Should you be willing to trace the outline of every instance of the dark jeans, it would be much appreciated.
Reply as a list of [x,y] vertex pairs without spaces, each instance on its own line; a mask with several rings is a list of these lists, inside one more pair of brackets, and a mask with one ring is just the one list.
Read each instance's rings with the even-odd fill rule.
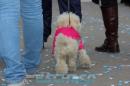
[[42,0],[43,16],[44,23],[44,27],[43,40],[45,42],[47,42],[47,39],[51,33],[51,29],[52,15],[52,0]]
[[125,3],[123,4],[128,5],[130,6],[130,0],[121,0],[121,3]]
[[[74,13],[78,15],[80,18],[81,19],[82,18],[81,7],[81,1],[79,0],[70,0],[70,9],[69,10]],[[58,1],[60,12],[61,13],[68,11],[68,0],[58,0]]]
[[[42,0],[42,6],[44,13],[43,14],[44,18],[43,16],[44,20],[44,35],[43,33],[44,38],[44,42],[46,42],[48,37],[51,33],[51,28],[52,14],[52,0]],[[76,14],[80,17],[80,21],[82,17],[81,8],[81,4],[80,0],[70,0],[70,11]],[[59,7],[60,13],[62,13],[68,11],[68,0],[58,0]]]
[[[117,0],[101,0],[101,6],[104,7],[109,7],[117,5]],[[99,4],[99,0],[92,0],[94,3]]]

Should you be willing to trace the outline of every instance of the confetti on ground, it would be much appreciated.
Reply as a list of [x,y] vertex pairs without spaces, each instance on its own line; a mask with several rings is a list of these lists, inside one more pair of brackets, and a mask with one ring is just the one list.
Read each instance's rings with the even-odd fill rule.
[[[103,42],[105,36],[104,35],[105,30],[104,27],[102,19],[99,12],[100,12],[98,8],[95,8],[93,7],[95,6],[91,4],[87,4],[87,5],[92,8],[90,9],[86,7],[84,8],[88,11],[83,14],[83,22],[82,37],[86,46],[87,51],[88,55],[92,56],[92,63],[93,61],[92,67],[93,65],[92,69],[87,70],[85,69],[78,69],[76,73],[72,74],[56,74],[52,71],[54,71],[55,63],[54,59],[50,59],[50,48],[47,48],[43,50],[47,53],[43,54],[44,58],[42,60],[44,61],[42,65],[38,71],[40,72],[37,74],[31,75],[27,75],[26,79],[27,79],[25,83],[28,85],[26,86],[35,86],[32,84],[49,84],[45,86],[55,86],[55,84],[64,83],[71,84],[69,83],[76,84],[84,84],[81,86],[91,86],[91,84],[95,83],[95,82],[99,84],[102,81],[108,85],[105,86],[130,86],[130,78],[127,73],[128,72],[130,72],[130,52],[129,50],[130,44],[129,40],[130,36],[130,26],[129,22],[125,22],[130,20],[129,14],[130,14],[125,12],[127,11],[121,9],[126,9],[123,5],[119,6],[120,10],[119,17],[120,17],[119,28],[119,40],[120,48],[121,50],[119,54],[111,54],[101,53],[95,52],[93,48],[99,43]],[[2,82],[2,84],[0,84],[0,86],[8,86],[4,83],[5,81],[6,80],[2,77],[1,76],[3,76],[3,71],[0,71],[0,83]],[[52,28],[54,29],[56,25],[56,21],[52,23]],[[21,55],[25,54],[25,53],[22,47],[20,51],[20,52],[24,54]],[[53,39],[53,35],[51,35],[49,41]],[[23,36],[20,36],[22,40],[23,40]],[[121,14],[123,13],[126,15],[125,16]],[[54,19],[57,19],[55,18],[57,17],[53,16]],[[49,46],[48,45],[46,42],[45,45]],[[81,64],[76,65],[79,67],[80,65]],[[20,30],[21,33],[24,31]],[[99,14],[98,16],[94,14]],[[94,8],[94,10],[94,11],[91,10]],[[47,59],[45,58],[49,58],[49,60]],[[127,79],[125,78],[123,77],[127,77]],[[99,81],[99,82],[96,81],[100,80]],[[34,85],[37,86],[39,85]],[[128,10],[129,8],[127,10],[129,12]],[[127,18],[126,16],[127,14]]]

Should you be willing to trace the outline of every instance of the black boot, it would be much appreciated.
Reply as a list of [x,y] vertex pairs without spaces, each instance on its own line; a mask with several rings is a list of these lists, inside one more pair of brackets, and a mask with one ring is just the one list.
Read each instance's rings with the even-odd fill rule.
[[106,34],[106,38],[103,45],[99,47],[96,47],[95,50],[99,52],[105,52],[116,53],[120,51],[118,41],[118,6],[115,6],[111,7],[101,7],[102,14],[105,28],[106,29],[105,36]]

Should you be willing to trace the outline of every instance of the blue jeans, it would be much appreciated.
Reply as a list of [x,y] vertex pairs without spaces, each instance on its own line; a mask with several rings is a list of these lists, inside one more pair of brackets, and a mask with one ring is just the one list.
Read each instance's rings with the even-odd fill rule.
[[[3,60],[5,63],[4,75],[7,82],[10,83],[18,83],[22,81],[25,77],[26,71],[28,72],[37,68],[37,67],[40,63],[40,55],[43,42],[43,22],[41,4],[41,0],[0,0],[0,56]],[[19,25],[19,20],[20,16],[22,16],[23,24],[24,39],[25,45],[25,54],[23,58],[21,57],[20,52],[20,42]]]

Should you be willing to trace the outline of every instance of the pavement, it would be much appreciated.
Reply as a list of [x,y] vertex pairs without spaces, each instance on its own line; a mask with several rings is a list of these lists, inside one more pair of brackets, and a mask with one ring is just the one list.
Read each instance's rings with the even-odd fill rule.
[[[51,54],[51,47],[53,35],[50,36],[47,43],[45,45],[45,49],[42,50],[42,62],[38,71],[38,72],[39,73],[34,76],[29,77],[26,81],[27,86],[130,86],[130,7],[128,7],[122,4],[119,4],[119,39],[120,49],[120,53],[115,54],[107,53],[100,53],[95,51],[94,49],[96,46],[100,46],[103,42],[105,38],[104,31],[105,31],[102,19],[101,12],[99,6],[96,5],[91,2],[82,2],[82,12],[83,16],[82,27],[82,37],[84,41],[86,46],[87,52],[90,57],[91,58],[93,67],[90,69],[83,69],[79,67],[78,66],[78,70],[74,73],[68,74],[67,75],[61,74],[55,74],[54,69],[55,62]],[[52,30],[54,33],[55,23],[56,19],[59,14],[57,2],[56,0],[53,0],[53,18],[52,22],[53,22],[52,26]],[[4,84],[4,80],[5,81],[1,73],[0,77],[0,81],[1,85],[0,86],[7,86]],[[21,36],[21,51],[23,50],[24,46],[22,34]],[[4,64],[0,64],[1,70],[3,65]]]

